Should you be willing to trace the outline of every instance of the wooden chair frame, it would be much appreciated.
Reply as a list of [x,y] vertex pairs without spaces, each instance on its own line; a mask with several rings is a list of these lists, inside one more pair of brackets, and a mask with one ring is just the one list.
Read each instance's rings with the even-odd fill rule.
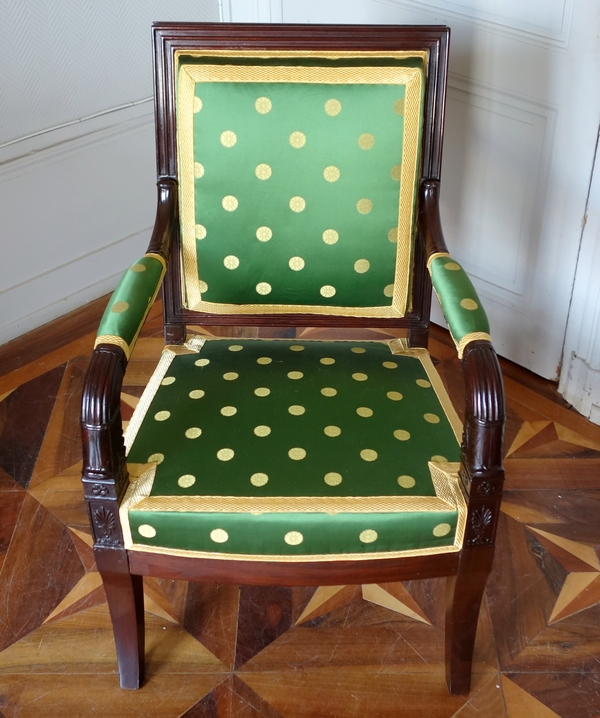
[[[405,328],[411,346],[426,347],[428,342],[431,283],[425,264],[431,254],[447,251],[441,228],[438,205],[449,31],[446,27],[412,26],[332,26],[205,24],[157,24],[153,29],[155,58],[158,201],[156,221],[148,251],[159,254],[169,263],[163,293],[166,344],[183,343],[186,324],[226,325],[384,327]],[[180,277],[174,90],[174,52],[186,48],[345,50],[428,50],[423,143],[411,311],[402,319],[377,319],[307,315],[207,315],[182,308]],[[502,443],[505,412],[502,379],[495,351],[489,341],[477,340],[467,345],[462,360],[467,395],[460,475],[469,502],[464,547],[457,553],[390,559],[282,563],[179,557],[125,549],[118,512],[128,481],[121,423],[120,396],[127,360],[121,347],[102,343],[94,350],[86,377],[82,405],[83,457],[83,484],[94,540],[94,555],[104,583],[115,635],[121,687],[134,689],[142,685],[144,666],[143,575],[174,579],[262,585],[279,584],[291,586],[355,584],[396,581],[447,576],[446,641],[447,682],[452,694],[468,693],[477,620],[486,581],[492,566],[495,535],[503,485]]]

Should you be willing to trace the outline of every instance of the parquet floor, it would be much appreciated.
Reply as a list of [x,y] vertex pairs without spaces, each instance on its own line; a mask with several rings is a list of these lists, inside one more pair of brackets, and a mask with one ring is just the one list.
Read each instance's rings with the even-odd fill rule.
[[[79,335],[71,322],[66,346],[46,334],[32,362],[14,357],[0,365],[0,718],[16,716],[134,716],[204,718],[412,717],[441,718],[595,718],[600,716],[600,521],[600,430],[567,407],[549,384],[508,363],[504,364],[508,402],[506,488],[494,571],[487,589],[478,632],[473,690],[468,698],[449,696],[445,687],[443,659],[443,580],[364,586],[288,589],[189,584],[151,579],[146,582],[148,680],[138,693],[119,690],[113,642],[103,590],[93,559],[90,534],[80,488],[79,403],[84,374],[92,346],[92,333]],[[162,347],[160,309],[155,307],[129,367],[123,394],[125,418],[129,417]],[[461,402],[461,368],[444,332],[435,329],[430,347],[454,400]],[[315,330],[305,330],[297,336],[320,336]]]

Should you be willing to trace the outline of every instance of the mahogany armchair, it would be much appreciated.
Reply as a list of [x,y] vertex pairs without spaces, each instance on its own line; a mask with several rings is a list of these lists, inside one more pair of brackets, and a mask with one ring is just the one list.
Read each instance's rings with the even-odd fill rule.
[[[102,319],[85,384],[82,408],[84,458],[83,483],[94,539],[95,558],[104,583],[114,630],[122,688],[138,688],[143,680],[144,656],[143,576],[250,584],[339,585],[447,576],[446,665],[450,692],[468,693],[478,613],[492,558],[502,487],[503,386],[485,314],[467,274],[448,253],[441,230],[438,206],[449,29],[442,27],[159,24],[154,27],[159,210],[147,254],[127,270]],[[120,411],[120,392],[126,365],[146,315],[162,283],[166,348],[123,438]],[[404,329],[405,337],[386,341],[272,339],[204,339],[187,327],[203,325]],[[463,366],[466,391],[464,430],[427,352],[432,283],[439,298]]]

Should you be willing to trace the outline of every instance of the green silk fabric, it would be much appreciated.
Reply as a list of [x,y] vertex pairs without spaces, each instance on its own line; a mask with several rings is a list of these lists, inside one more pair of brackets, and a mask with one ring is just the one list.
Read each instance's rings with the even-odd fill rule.
[[489,323],[473,284],[464,270],[455,260],[448,256],[440,256],[433,259],[429,268],[433,285],[439,300],[451,334],[457,345],[467,334],[477,333],[484,333],[489,334]]
[[[435,497],[435,491],[428,466],[429,460],[458,462],[461,452],[453,431],[419,358],[393,355],[385,342],[321,342],[245,340],[208,340],[199,353],[176,356],[156,392],[128,454],[130,463],[158,462],[150,497]],[[135,543],[175,548],[232,553],[342,553],[389,550],[453,544],[457,511],[426,511],[362,514],[341,514],[286,512],[255,515],[250,513],[141,511],[134,508],[129,513]],[[280,545],[285,531],[299,531],[308,539],[299,546]],[[221,545],[211,542],[209,533],[216,528],[225,529],[232,539]],[[374,529],[382,539],[365,545],[357,538],[366,529]],[[156,529],[156,538],[145,538],[135,528],[148,523]],[[448,534],[440,537],[431,533],[439,523],[449,524]],[[305,454],[302,458],[291,458],[289,451],[300,448]]]
[[136,338],[155,296],[164,272],[163,264],[156,258],[146,255],[136,262],[125,272],[110,299],[101,321],[97,334],[98,337],[113,336],[122,338],[130,349]]

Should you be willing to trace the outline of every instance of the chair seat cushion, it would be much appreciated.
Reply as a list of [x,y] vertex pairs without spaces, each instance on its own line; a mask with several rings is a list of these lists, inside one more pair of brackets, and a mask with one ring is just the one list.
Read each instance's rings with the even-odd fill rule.
[[462,542],[465,506],[458,479],[460,424],[426,350],[408,350],[403,340],[372,342],[273,340],[205,340],[195,336],[183,347],[167,347],[125,433],[131,484],[120,514],[128,548],[173,553],[256,559],[309,560],[363,558],[458,550]]

